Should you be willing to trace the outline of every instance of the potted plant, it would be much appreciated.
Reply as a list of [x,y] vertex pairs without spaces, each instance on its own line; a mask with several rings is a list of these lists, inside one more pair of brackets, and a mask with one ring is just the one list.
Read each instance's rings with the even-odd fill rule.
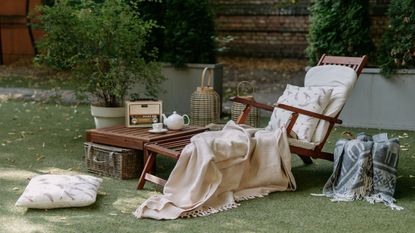
[[[143,86],[141,96],[146,97],[155,97],[159,92],[159,86],[163,80],[160,64],[155,61],[155,50],[149,50],[146,46],[149,34],[156,25],[153,21],[145,21],[140,18],[131,5],[122,0],[105,0],[101,1],[85,0],[72,1],[68,0],[56,1],[52,6],[41,6],[36,17],[37,26],[47,34],[37,43],[40,53],[35,59],[36,62],[47,65],[58,70],[69,70],[78,84],[77,93],[80,98],[90,94],[94,97],[91,107],[92,115],[98,110],[98,118],[102,115],[103,107],[115,108],[115,113],[109,113],[119,118],[115,123],[122,123],[124,119],[124,110],[123,106],[125,97],[132,86],[137,83]],[[96,120],[97,127],[104,127],[109,125],[106,119],[103,124]]]

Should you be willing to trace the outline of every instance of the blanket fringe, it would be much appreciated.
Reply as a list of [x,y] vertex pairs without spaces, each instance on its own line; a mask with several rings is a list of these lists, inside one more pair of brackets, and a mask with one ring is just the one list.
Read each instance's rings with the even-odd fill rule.
[[393,210],[403,210],[404,208],[395,204],[395,200],[396,201],[394,198],[387,195],[385,195],[382,193],[376,193],[378,194],[374,194],[365,198],[366,200],[367,201],[372,204],[377,203],[383,203],[387,206],[391,208]]
[[359,192],[354,192],[356,193],[343,194],[339,194],[337,193],[334,195],[319,194],[313,193],[309,194],[312,196],[321,197],[329,197],[332,202],[348,202],[358,200],[365,200],[370,203],[372,204],[379,203],[383,203],[387,206],[391,208],[393,210],[403,210],[404,208],[395,204],[396,200],[392,197],[382,194],[384,193],[379,193],[368,196],[363,195]]
[[267,193],[257,193],[259,194],[250,195],[234,196],[235,203],[230,203],[225,205],[218,208],[215,208],[207,206],[203,206],[199,207],[194,210],[187,212],[182,213],[179,218],[188,218],[197,217],[208,216],[208,215],[220,212],[238,207],[240,204],[235,202],[239,202],[253,199],[257,198],[261,198],[266,196],[269,194]]
[[194,210],[188,212],[184,212],[178,217],[183,218],[201,217],[220,212],[231,209],[235,208],[241,204],[235,203],[230,203],[228,204],[227,204],[218,208],[215,208],[207,206],[203,206],[199,207]]
[[268,193],[264,194],[258,194],[254,195],[238,196],[234,196],[235,201],[238,202],[247,200],[251,200],[257,198],[261,198],[268,195]]

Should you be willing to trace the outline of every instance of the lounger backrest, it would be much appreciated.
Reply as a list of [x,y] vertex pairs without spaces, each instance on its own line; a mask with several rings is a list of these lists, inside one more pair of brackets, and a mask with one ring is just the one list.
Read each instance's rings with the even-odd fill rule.
[[[323,114],[328,116],[335,117],[342,109],[351,91],[355,84],[357,79],[357,75],[354,69],[346,66],[332,65],[325,65],[321,66],[317,66],[310,68],[306,74],[304,86],[325,87],[332,88],[333,90],[330,101]],[[324,138],[326,134],[329,127],[329,122],[322,120],[320,120],[314,133],[312,140],[312,142],[319,144]]]

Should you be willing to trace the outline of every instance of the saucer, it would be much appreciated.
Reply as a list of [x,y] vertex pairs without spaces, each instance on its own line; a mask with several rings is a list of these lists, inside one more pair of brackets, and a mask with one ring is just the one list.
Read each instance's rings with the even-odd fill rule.
[[149,130],[148,131],[148,132],[153,133],[164,133],[168,131],[167,129],[162,129],[158,131],[151,129]]

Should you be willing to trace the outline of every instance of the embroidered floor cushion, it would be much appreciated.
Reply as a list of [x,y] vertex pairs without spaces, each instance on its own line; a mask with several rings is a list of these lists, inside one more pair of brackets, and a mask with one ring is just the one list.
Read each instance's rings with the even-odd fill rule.
[[87,175],[39,175],[32,178],[24,192],[16,202],[16,206],[23,207],[41,209],[47,209],[67,207],[79,207],[91,205],[95,202],[98,188],[102,182],[102,179]]
[[[323,113],[326,107],[329,102],[332,91],[332,88],[320,87],[299,87],[288,84],[282,96],[278,99],[277,103],[289,105],[295,107],[317,113]],[[302,114],[300,114],[293,128],[298,140],[304,140],[310,142],[319,120],[319,119]],[[279,108],[275,108],[271,116],[267,129],[273,130],[282,126],[287,126],[292,112]]]

